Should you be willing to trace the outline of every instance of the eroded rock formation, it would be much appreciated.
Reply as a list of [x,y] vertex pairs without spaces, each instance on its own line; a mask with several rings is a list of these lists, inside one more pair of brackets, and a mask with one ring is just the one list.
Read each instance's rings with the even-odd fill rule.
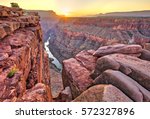
[[50,35],[50,49],[54,56],[61,62],[65,59],[67,59],[73,57],[81,51],[84,50],[88,50],[93,49],[95,50],[101,46],[104,46],[118,43],[127,44],[139,44],[143,46],[146,43],[150,42],[150,18],[133,18],[105,17],[96,17],[90,18],[86,17],[88,18],[61,18],[59,22],[53,27],[51,27],[49,31],[47,33],[45,38],[49,39],[48,38]]
[[[63,61],[63,74],[64,86],[70,86],[74,101],[136,101],[140,102],[145,101],[149,102],[150,100],[150,79],[149,75],[150,69],[150,64],[149,59],[144,58],[150,56],[150,51],[144,49],[139,45],[132,45],[118,44],[116,45],[104,46],[95,51],[83,51],[78,54],[73,58],[66,60]],[[143,52],[147,52],[144,55]],[[137,54],[139,55],[134,55]],[[83,87],[85,88],[80,88]]]
[[36,13],[34,14],[30,14],[26,13],[26,16],[21,8],[12,8],[1,6],[0,7],[0,101],[52,101],[51,91],[50,86],[50,82],[49,61],[47,55],[44,51],[43,45],[43,41],[41,29],[39,22],[39,17]]

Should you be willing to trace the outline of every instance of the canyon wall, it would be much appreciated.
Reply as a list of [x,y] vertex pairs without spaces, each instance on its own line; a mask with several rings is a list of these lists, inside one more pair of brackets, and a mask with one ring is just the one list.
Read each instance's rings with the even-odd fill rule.
[[0,7],[0,101],[34,101],[52,101],[51,91],[50,84],[50,77],[49,60],[47,55],[44,51],[43,44],[43,40],[41,28],[39,22],[40,19],[37,13],[32,13],[34,12],[24,14],[23,10],[19,8],[12,8],[1,6]]
[[101,18],[94,17],[92,18],[88,17],[86,18],[60,18],[58,23],[54,26],[50,28],[45,37],[47,39],[48,39],[50,35],[50,49],[54,56],[61,62],[65,59],[67,59],[73,57],[78,53],[83,50],[88,50],[92,49],[96,50],[98,47],[108,45],[119,43],[128,44],[138,44],[142,45],[147,42],[150,42],[150,18],[131,18],[124,17],[126,18],[116,17],[99,17]]

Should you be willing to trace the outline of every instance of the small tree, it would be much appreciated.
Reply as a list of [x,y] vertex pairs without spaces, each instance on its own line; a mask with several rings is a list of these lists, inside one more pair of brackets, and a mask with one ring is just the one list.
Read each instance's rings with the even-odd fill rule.
[[18,3],[10,3],[12,8],[13,7],[19,8],[19,7]]

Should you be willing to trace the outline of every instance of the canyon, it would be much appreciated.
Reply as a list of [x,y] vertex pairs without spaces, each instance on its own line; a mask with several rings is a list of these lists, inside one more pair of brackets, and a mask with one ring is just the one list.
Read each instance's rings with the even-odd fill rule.
[[118,43],[129,44],[139,44],[143,46],[146,43],[150,41],[150,18],[125,18],[107,17],[104,17],[100,18],[60,18],[59,22],[52,27],[54,28],[49,29],[45,38],[48,39],[49,35],[51,35],[51,39],[49,40],[50,44],[50,50],[55,57],[62,63],[63,60],[66,59],[73,57],[78,53],[83,50],[88,50],[92,49],[95,50],[99,48],[101,46],[110,45]]
[[[147,80],[144,84],[137,81],[142,80],[146,80],[146,77],[139,73],[140,72],[139,67],[135,67],[141,62],[146,61],[148,62],[139,66],[143,67],[143,73],[150,69],[144,69],[149,62],[150,50],[149,48],[150,44],[150,17],[94,17],[72,18],[58,17],[59,21],[52,26],[47,32],[45,38],[48,39],[51,35],[51,39],[49,41],[49,48],[52,53],[61,64],[62,62],[62,78],[64,89],[65,87],[68,89],[66,93],[68,94],[67,98],[72,99],[75,101],[150,101],[149,86],[145,87],[145,84],[149,84]],[[126,64],[118,63],[123,65],[116,69],[112,67],[117,64],[112,57],[108,60],[102,58],[108,55],[119,53],[117,57],[121,57],[120,60],[122,60],[127,57]],[[127,44],[125,53],[123,48],[122,52],[117,52],[115,44],[120,44],[120,48],[123,44]],[[100,48],[104,48],[103,52],[107,52],[101,55],[96,55]],[[130,69],[127,64],[130,62],[127,61],[131,58],[132,59],[131,64],[134,68]],[[132,90],[134,87],[141,92],[128,91],[128,87],[130,89],[130,85]],[[120,85],[127,85],[126,90],[118,86]],[[110,72],[110,74],[106,77],[104,72]],[[105,47],[105,46],[109,46],[108,51],[113,50],[109,53]],[[109,87],[115,92],[114,95],[109,89]],[[142,59],[137,64],[135,63],[138,59]],[[102,59],[102,61],[99,65],[99,59]],[[125,82],[119,82],[124,78]],[[98,89],[102,94],[98,94]],[[138,76],[142,77],[138,80]],[[113,83],[116,79],[116,84]],[[120,54],[124,54],[128,56],[125,56]],[[132,54],[132,48],[134,52]],[[135,71],[137,73],[131,73]],[[144,75],[148,75],[148,71],[147,73]],[[103,78],[97,78],[101,76]],[[69,96],[71,92],[72,96]],[[132,96],[135,92],[135,94],[132,98]],[[62,99],[62,96],[58,97]],[[131,45],[136,44],[137,46]],[[140,47],[139,49],[136,47]],[[108,81],[106,80],[111,79]]]
[[33,101],[33,102],[37,101],[71,102],[134,102],[150,102],[150,77],[149,73],[150,69],[150,17],[114,17],[110,16],[92,17],[70,17],[58,16],[52,11],[23,10],[19,8],[11,8],[0,6],[0,83],[0,101]]

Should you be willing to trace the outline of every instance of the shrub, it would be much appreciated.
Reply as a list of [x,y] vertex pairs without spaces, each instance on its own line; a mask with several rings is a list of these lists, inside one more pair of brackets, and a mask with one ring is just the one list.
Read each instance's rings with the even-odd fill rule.
[[19,8],[19,7],[18,3],[10,3],[12,8],[13,7]]
[[7,76],[8,78],[12,78],[15,74],[17,71],[16,67],[15,67],[11,69]]

